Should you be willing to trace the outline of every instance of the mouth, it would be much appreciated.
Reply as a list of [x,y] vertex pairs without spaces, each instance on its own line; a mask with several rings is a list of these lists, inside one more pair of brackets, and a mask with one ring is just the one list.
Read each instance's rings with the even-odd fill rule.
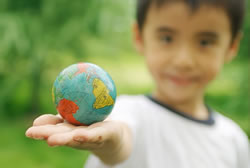
[[197,80],[197,77],[190,76],[178,75],[172,75],[169,74],[165,75],[165,77],[166,78],[170,81],[176,85],[181,86],[187,86],[191,84]]

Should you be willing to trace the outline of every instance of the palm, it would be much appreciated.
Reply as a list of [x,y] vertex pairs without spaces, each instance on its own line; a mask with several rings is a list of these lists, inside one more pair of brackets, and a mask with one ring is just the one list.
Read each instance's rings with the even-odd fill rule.
[[97,123],[90,126],[75,126],[65,122],[60,116],[49,115],[45,115],[40,117],[35,120],[33,126],[26,131],[26,136],[35,139],[45,139],[50,146],[69,146],[74,148],[81,149],[93,150],[101,148],[111,137],[112,133],[115,129],[116,122],[112,121],[106,121]]

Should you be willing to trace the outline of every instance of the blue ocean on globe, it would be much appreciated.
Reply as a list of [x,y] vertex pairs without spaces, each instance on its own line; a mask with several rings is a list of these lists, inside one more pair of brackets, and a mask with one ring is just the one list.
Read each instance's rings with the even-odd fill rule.
[[108,73],[98,66],[94,64],[88,63],[79,63],[70,66],[64,69],[57,77],[54,83],[52,91],[52,96],[58,112],[64,119],[73,124],[78,125],[89,125],[98,122],[102,121],[109,115],[113,108],[115,103],[116,97],[116,88],[114,82]]

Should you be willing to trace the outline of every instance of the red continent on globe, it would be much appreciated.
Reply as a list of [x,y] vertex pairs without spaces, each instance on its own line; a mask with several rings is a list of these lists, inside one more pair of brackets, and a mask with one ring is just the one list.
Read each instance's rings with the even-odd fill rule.
[[73,114],[76,113],[79,108],[76,103],[75,103],[72,101],[66,99],[62,99],[59,103],[57,107],[57,110],[63,118],[71,123],[76,125],[80,125],[85,126],[85,125],[81,123],[74,118]]
[[89,65],[84,63],[79,63],[77,64],[78,70],[74,75],[75,76],[79,75],[77,74],[86,73],[87,71],[87,67],[88,69]]

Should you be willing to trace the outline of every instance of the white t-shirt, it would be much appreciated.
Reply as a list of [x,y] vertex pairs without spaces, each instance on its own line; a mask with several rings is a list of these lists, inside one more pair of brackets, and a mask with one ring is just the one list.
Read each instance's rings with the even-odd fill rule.
[[[239,127],[231,120],[216,112],[210,112],[210,116],[208,120],[204,121],[194,119],[164,105],[149,97],[142,95],[136,96],[120,96],[117,101],[111,116],[115,120],[119,120],[127,123],[132,130],[133,134],[133,150],[129,158],[121,164],[111,167],[113,168],[249,168],[249,145],[247,137]],[[91,155],[87,161],[85,168],[110,168],[110,166],[105,166],[96,156]]]

